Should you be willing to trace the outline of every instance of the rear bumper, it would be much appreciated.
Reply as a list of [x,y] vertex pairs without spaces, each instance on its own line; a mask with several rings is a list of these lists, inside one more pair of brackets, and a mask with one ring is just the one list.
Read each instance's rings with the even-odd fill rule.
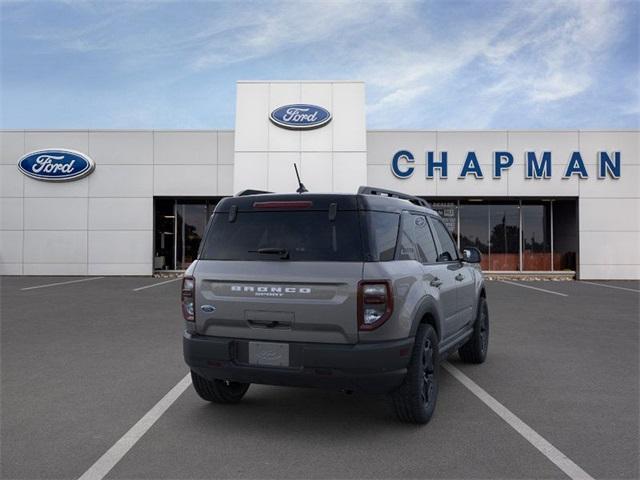
[[405,377],[414,339],[410,338],[397,341],[359,344],[352,345],[305,343],[290,343],[289,352],[290,367],[276,367],[256,366],[248,364],[248,348],[249,340],[207,336],[203,336],[185,332],[183,337],[184,357],[186,362],[193,371],[208,379],[222,379],[241,382],[273,385],[315,387],[376,393],[388,392],[399,386]]

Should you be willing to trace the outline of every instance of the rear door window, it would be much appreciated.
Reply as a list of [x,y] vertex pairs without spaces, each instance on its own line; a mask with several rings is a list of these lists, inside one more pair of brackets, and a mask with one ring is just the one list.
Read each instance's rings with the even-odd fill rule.
[[442,222],[436,218],[430,218],[435,236],[439,239],[440,248],[437,262],[446,262],[458,260],[458,255],[456,246],[449,232]]
[[415,260],[421,263],[435,263],[437,260],[437,251],[435,242],[430,228],[426,216],[422,215],[405,212],[402,216],[402,221],[397,258],[399,260]]
[[[214,214],[201,254],[202,260],[230,260],[241,261],[274,260],[301,261],[362,261],[362,247],[358,214],[354,211],[339,211],[334,219],[330,221],[328,211],[270,211],[268,212],[239,212],[234,221],[229,221],[229,214],[221,212]],[[264,253],[265,249],[286,250],[286,255]]]
[[413,219],[413,225],[416,245],[420,259],[422,263],[435,263],[437,259],[437,250],[433,236],[426,217],[422,215],[412,215]]

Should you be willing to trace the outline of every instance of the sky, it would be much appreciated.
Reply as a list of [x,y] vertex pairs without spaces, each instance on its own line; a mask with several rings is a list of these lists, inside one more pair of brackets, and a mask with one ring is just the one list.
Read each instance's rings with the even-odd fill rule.
[[640,0],[616,1],[409,1],[267,1],[259,2],[81,1],[0,1],[0,128],[47,128],[234,129],[236,80],[348,79],[366,81],[367,128],[460,129],[640,128]]

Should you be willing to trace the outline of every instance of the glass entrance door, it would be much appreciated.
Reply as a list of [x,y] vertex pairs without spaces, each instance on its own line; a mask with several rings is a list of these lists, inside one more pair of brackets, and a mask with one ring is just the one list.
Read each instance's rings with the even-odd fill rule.
[[175,269],[175,203],[173,199],[155,199],[154,206],[154,258],[153,262],[154,270],[171,270]]
[[176,221],[177,225],[176,246],[176,269],[184,270],[196,259],[200,243],[203,237],[207,221],[207,203],[189,203],[176,203]]
[[215,198],[195,199],[155,198],[155,245],[154,270],[184,270],[195,260],[209,218],[219,199]]

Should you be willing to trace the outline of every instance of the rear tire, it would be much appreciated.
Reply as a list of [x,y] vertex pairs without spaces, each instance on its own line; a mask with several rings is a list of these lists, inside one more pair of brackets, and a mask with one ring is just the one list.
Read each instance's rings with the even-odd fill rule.
[[391,394],[397,417],[400,421],[418,424],[427,424],[434,413],[438,393],[439,379],[439,358],[438,337],[432,326],[427,324],[422,324],[418,329],[405,381],[398,389]]
[[489,318],[487,302],[485,298],[481,297],[479,301],[477,317],[474,326],[473,334],[465,344],[458,349],[459,356],[464,363],[480,364],[484,362],[486,358],[488,350],[489,334]]
[[215,403],[228,404],[234,404],[239,402],[248,390],[250,384],[246,383],[234,382],[215,379],[217,380],[210,381],[191,370],[191,376],[194,388],[198,395],[204,400]]

